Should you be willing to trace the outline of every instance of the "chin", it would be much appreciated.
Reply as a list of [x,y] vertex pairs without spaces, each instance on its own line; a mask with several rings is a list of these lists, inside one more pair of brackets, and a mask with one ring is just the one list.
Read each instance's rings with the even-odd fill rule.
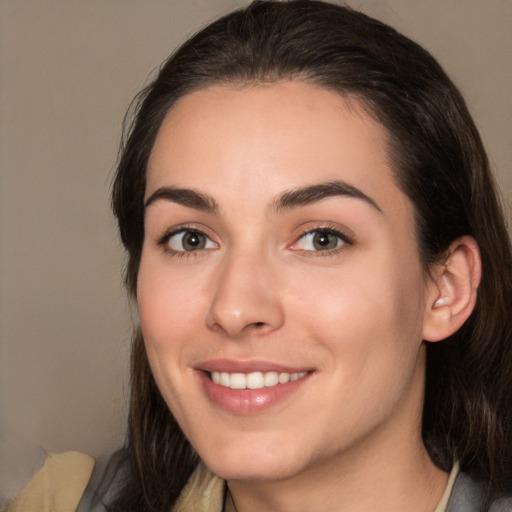
[[256,463],[230,464],[216,461],[216,463],[206,465],[210,471],[227,481],[272,481],[283,480],[293,476],[297,473],[288,466],[281,463]]
[[255,443],[248,449],[232,448],[228,451],[220,452],[216,450],[205,457],[200,457],[211,472],[226,480],[249,480],[256,481],[285,479],[299,472],[303,466],[303,460],[295,454],[284,451],[282,447],[270,447],[262,448]]

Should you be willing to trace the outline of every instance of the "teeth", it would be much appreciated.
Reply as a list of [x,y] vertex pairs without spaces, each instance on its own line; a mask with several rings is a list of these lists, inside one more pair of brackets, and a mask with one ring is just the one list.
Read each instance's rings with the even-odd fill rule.
[[307,372],[294,373],[276,372],[273,371],[264,373],[260,372],[254,372],[246,374],[242,373],[211,372],[211,378],[214,383],[226,387],[237,390],[250,389],[260,389],[264,387],[270,387],[295,381],[306,376]]
[[222,372],[224,373],[220,373],[219,378],[219,384],[223,386],[228,387],[230,386],[230,376],[228,373]]
[[260,372],[255,372],[247,375],[247,388],[250,389],[259,389],[264,387],[264,378],[262,373]]
[[279,381],[279,376],[277,372],[268,372],[263,376],[265,388],[266,387],[268,387],[277,385]]
[[280,373],[279,377],[278,378],[279,383],[282,384],[286,383],[290,381],[290,374],[286,373]]
[[228,374],[229,376],[229,387],[232,389],[246,389],[247,385],[247,377],[245,374],[239,373],[231,373],[233,374]]

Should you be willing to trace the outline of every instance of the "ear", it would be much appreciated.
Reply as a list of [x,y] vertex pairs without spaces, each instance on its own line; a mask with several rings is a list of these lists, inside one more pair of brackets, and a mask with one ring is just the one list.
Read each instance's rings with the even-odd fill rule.
[[449,248],[447,257],[441,262],[431,268],[431,281],[427,288],[427,297],[423,329],[423,340],[431,342],[443,340],[457,331],[471,314],[476,304],[477,290],[481,277],[481,258],[479,249],[475,240],[469,236],[463,236],[452,243]]

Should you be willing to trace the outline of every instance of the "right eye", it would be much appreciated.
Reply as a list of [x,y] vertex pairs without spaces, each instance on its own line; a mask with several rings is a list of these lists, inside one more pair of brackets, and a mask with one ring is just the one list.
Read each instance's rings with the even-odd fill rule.
[[200,231],[188,229],[181,229],[165,236],[163,240],[160,242],[165,248],[171,252],[191,252],[206,249],[212,249],[217,248],[217,244],[210,239],[207,235]]

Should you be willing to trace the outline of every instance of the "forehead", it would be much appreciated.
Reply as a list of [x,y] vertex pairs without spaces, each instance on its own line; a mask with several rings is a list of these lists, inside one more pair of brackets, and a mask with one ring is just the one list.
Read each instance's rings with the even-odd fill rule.
[[371,117],[357,100],[320,87],[295,81],[281,82],[240,87],[228,86],[213,86],[188,94],[173,107],[165,118],[154,145],[148,167],[146,198],[159,187],[172,185],[200,189],[217,198],[240,197],[247,201],[262,196],[276,196],[291,188],[340,179],[351,184],[392,210],[399,203],[409,203],[396,185],[388,153],[388,131]]

